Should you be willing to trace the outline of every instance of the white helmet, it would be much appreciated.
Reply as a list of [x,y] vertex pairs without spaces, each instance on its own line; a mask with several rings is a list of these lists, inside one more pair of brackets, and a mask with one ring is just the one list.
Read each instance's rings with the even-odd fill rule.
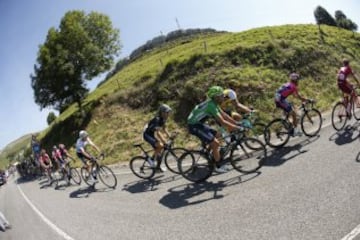
[[166,104],[161,104],[159,108],[159,112],[164,112],[168,113],[168,112],[172,111],[171,107]]
[[85,130],[81,130],[79,133],[79,136],[80,138],[84,138],[88,136],[88,134]]
[[290,79],[295,81],[300,79],[300,75],[296,73],[292,73],[289,75]]

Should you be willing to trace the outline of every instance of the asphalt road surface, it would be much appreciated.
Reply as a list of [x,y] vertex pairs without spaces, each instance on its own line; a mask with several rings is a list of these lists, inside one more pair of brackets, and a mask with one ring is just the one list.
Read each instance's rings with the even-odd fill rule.
[[0,209],[12,224],[12,229],[0,233],[0,240],[26,240],[71,239],[83,240],[112,239],[243,239],[247,240],[312,239],[360,239],[360,158],[359,125],[353,122],[345,130],[337,133],[329,126],[322,129],[319,137],[309,139],[305,137],[295,138],[284,148],[272,152],[271,157],[257,173],[245,175],[233,170],[227,173],[212,176],[207,182],[200,184],[193,184],[178,176],[168,172],[156,175],[152,181],[140,180],[130,173],[129,168],[116,168],[119,186],[114,190],[97,185],[96,190],[91,190],[83,184],[79,186],[61,187],[57,190],[49,186],[46,178],[27,181],[10,178],[8,185],[0,187]]

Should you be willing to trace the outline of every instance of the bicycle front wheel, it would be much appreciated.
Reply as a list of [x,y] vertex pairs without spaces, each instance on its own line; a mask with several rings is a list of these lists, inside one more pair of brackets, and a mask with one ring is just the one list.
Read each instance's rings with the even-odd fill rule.
[[246,135],[249,137],[255,138],[259,140],[263,143],[266,143],[265,138],[265,133],[264,133],[266,126],[266,124],[261,122],[257,122],[253,124],[251,129],[250,129],[248,134]]
[[[360,93],[357,93],[353,98],[352,108],[354,117],[356,120],[360,120],[360,95],[357,95]],[[359,89],[356,89],[357,92],[359,92]]]
[[214,169],[214,164],[210,161],[208,157],[205,153],[198,151],[189,151],[185,153],[178,159],[178,168],[181,175],[186,179],[192,182],[193,182],[197,183],[202,182],[209,178],[211,176]]
[[70,182],[74,184],[79,185],[81,184],[81,178],[79,172],[74,168],[70,168],[70,176],[66,176],[69,177],[70,177]]
[[275,119],[269,123],[266,127],[264,131],[266,144],[273,148],[278,148],[282,147],[289,141],[290,135],[290,130],[291,126],[285,120],[281,119]]
[[301,128],[305,135],[309,137],[312,137],[318,134],[321,129],[322,123],[322,117],[320,112],[316,109],[311,109],[302,115],[301,120]]
[[347,121],[346,107],[345,106],[343,102],[340,102],[336,103],[334,107],[333,106],[331,121],[332,119],[332,125],[335,130],[339,131],[343,129]]
[[256,171],[262,167],[267,157],[267,153],[265,145],[257,139],[253,138],[244,138],[239,141],[233,148],[230,154],[230,161],[232,166],[238,171],[244,173],[251,173]]
[[138,177],[144,179],[149,179],[153,177],[155,173],[155,168],[151,167],[145,157],[141,156],[139,156],[132,158],[130,161],[130,168],[133,173]]
[[166,154],[164,160],[166,167],[172,172],[176,174],[180,174],[180,172],[178,168],[178,159],[189,150],[182,148],[171,148]]
[[101,182],[106,186],[110,188],[116,189],[115,188],[117,185],[117,179],[115,175],[112,170],[108,167],[104,165],[103,165],[99,167],[98,171],[98,175],[100,179]]

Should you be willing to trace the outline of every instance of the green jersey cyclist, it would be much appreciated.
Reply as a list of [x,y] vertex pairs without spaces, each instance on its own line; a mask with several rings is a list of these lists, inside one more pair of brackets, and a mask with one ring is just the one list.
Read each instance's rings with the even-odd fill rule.
[[214,129],[204,123],[209,117],[213,118],[224,127],[230,131],[241,129],[242,128],[236,125],[236,121],[227,114],[220,108],[220,104],[224,101],[224,89],[219,86],[213,86],[208,89],[207,95],[208,99],[201,103],[196,106],[189,115],[187,120],[189,132],[193,135],[197,136],[202,142],[209,145],[212,151],[215,162],[215,171],[221,173],[228,171],[225,166],[221,164],[221,158],[219,150],[220,143],[218,138],[222,135]]

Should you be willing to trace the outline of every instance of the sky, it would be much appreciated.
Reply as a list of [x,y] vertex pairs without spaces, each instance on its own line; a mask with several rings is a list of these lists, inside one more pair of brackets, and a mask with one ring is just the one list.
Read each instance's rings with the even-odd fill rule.
[[[0,149],[23,135],[40,131],[47,127],[46,119],[50,111],[57,112],[50,108],[40,111],[40,107],[35,104],[33,92],[31,85],[30,74],[32,74],[40,44],[44,43],[49,29],[53,27],[58,28],[61,20],[65,13],[71,10],[83,10],[87,13],[95,11],[109,16],[114,27],[120,30],[120,38],[122,45],[121,53],[116,59],[128,56],[134,49],[162,33],[166,34],[177,29],[200,28],[210,28],[234,32],[239,32],[258,27],[288,24],[300,24],[315,23],[313,12],[318,5],[323,6],[333,17],[336,10],[341,10],[349,18],[360,26],[360,0],[354,0],[262,0],[255,1],[233,0],[0,0],[0,126]],[[103,80],[105,73],[89,83],[89,88],[93,89],[99,81]]]

